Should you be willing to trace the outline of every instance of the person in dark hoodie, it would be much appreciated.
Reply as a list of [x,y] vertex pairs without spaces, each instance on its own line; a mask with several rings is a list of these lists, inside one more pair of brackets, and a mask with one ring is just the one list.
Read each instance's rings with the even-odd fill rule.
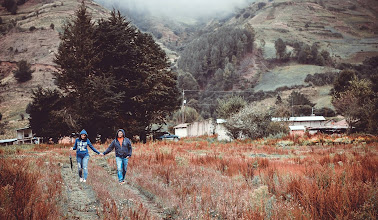
[[116,161],[117,167],[117,171],[119,183],[121,185],[125,183],[125,177],[127,169],[128,161],[132,154],[132,148],[131,141],[127,138],[125,136],[125,132],[123,129],[119,129],[116,134],[116,136],[109,146],[103,153],[103,155],[105,155],[109,153],[115,148]]
[[76,155],[78,166],[78,171],[80,179],[80,182],[86,182],[88,174],[88,163],[89,159],[88,146],[95,152],[98,154],[103,155],[103,154],[98,151],[91,143],[89,139],[86,137],[88,136],[87,132],[83,129],[80,133],[80,137],[75,140],[75,143],[71,150],[76,150]]

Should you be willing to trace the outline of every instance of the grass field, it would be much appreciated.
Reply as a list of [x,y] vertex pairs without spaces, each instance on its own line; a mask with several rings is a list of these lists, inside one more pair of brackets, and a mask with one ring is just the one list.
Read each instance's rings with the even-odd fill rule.
[[261,78],[258,83],[253,90],[257,91],[261,90],[266,91],[274,90],[280,87],[287,86],[289,87],[297,85],[304,85],[308,84],[304,82],[304,80],[308,74],[322,73],[329,71],[334,71],[334,69],[320,66],[310,65],[304,65],[296,64],[298,65],[285,66],[281,67],[277,67],[269,72],[264,74]]
[[[264,139],[253,141],[225,143],[217,142],[214,137],[205,137],[193,139],[185,139],[178,142],[153,142],[145,144],[134,144],[133,155],[130,160],[126,179],[128,183],[121,186],[117,183],[114,153],[106,156],[92,156],[89,162],[89,174],[87,183],[79,183],[76,172],[76,165],[70,170],[68,146],[25,145],[4,147],[0,148],[1,161],[0,166],[1,175],[0,182],[0,219],[24,218],[51,219],[170,219],[356,219],[377,219],[377,178],[378,172],[377,137],[344,136],[340,137],[321,136],[303,138]],[[104,150],[107,145],[97,145],[97,149]]]

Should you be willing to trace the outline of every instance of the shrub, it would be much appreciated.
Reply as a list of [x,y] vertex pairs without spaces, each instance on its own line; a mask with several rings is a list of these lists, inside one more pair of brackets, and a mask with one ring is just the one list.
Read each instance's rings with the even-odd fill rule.
[[35,70],[31,70],[31,65],[26,62],[28,61],[22,60],[16,64],[18,69],[14,72],[14,76],[18,82],[25,82],[31,79],[32,78],[32,74],[34,71]]
[[333,72],[328,72],[324,73],[315,73],[314,75],[308,74],[305,79],[304,81],[308,83],[311,83],[316,86],[331,85],[333,84],[338,74],[339,73]]
[[26,0],[17,0],[17,5],[21,5],[25,4]]
[[33,31],[37,29],[36,28],[35,26],[31,26],[29,29],[29,31]]
[[228,118],[226,123],[224,124],[227,130],[229,135],[236,139],[243,137],[248,138],[255,139],[269,136],[270,135],[274,135],[280,133],[287,133],[287,127],[277,122],[272,122],[271,120],[272,116],[269,112],[259,109],[253,107],[247,106],[237,113]]
[[11,14],[16,14],[17,9],[17,5],[15,1],[16,0],[4,0],[2,4],[3,7],[6,8],[7,11],[13,13]]
[[324,107],[320,109],[315,109],[314,112],[315,115],[320,115],[326,117],[334,117],[336,114],[334,110],[330,108],[326,107]]
[[266,3],[264,2],[259,2],[258,4],[258,8],[259,10],[266,6]]
[[55,27],[53,23],[51,23],[50,26],[51,29],[55,29],[53,28]]

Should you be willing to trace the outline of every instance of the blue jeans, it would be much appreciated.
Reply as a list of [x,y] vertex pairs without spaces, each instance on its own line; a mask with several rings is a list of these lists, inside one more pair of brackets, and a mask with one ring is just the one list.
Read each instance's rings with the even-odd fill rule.
[[[89,155],[88,155],[84,157],[81,157],[77,156],[78,170],[80,178],[82,178],[86,180],[88,175],[88,167]],[[82,174],[83,172],[83,176]]]
[[128,162],[128,158],[126,158],[116,157],[117,171],[119,182],[120,182],[124,181],[127,169]]

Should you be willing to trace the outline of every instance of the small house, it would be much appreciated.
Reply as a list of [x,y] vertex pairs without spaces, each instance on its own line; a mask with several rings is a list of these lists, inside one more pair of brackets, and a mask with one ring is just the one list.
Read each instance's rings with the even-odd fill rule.
[[326,119],[322,116],[316,116],[312,115],[312,116],[292,117],[290,117],[289,120],[288,119],[290,125],[301,125],[307,127],[318,127],[323,126],[326,121]]
[[32,129],[28,127],[24,128],[21,128],[16,130],[17,134],[17,144],[33,143],[33,136]]

